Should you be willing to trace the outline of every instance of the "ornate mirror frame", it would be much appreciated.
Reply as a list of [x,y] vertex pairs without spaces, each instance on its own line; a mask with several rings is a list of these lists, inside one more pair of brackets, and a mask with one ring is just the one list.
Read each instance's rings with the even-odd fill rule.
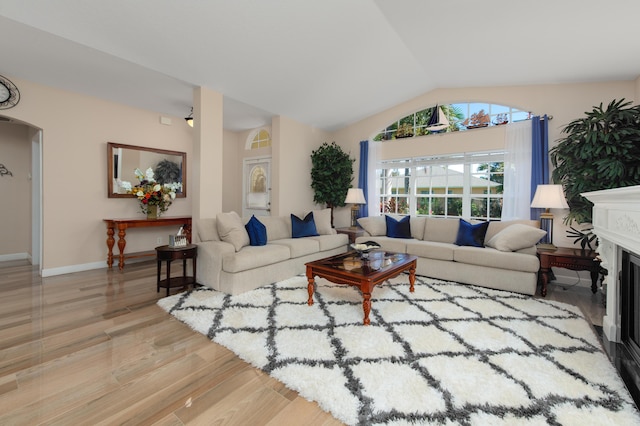
[[[186,153],[183,152],[107,142],[107,169],[108,173],[107,180],[107,192],[108,198],[134,198],[137,196],[125,192],[120,183],[124,181],[129,182],[135,187],[139,182],[134,173],[134,169],[138,168],[144,173],[146,169],[151,168],[156,171],[158,165],[161,161],[165,160],[177,166],[176,171],[180,174],[179,181],[182,185],[181,191],[176,191],[176,198],[182,198],[186,197],[187,191],[187,168]],[[156,172],[156,179],[159,177]]]

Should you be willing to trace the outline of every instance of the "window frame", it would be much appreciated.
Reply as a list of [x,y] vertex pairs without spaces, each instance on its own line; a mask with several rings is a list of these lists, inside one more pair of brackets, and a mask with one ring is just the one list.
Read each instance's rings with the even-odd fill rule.
[[[503,192],[491,192],[491,187],[498,187],[503,185],[491,185],[491,178],[502,174],[502,183],[504,178],[504,151],[488,151],[425,157],[403,158],[380,161],[376,166],[376,190],[379,215],[390,214],[426,217],[450,217],[480,220],[501,220],[492,215],[492,201],[502,204]],[[474,184],[473,177],[487,176],[487,189],[482,193],[473,193],[473,188],[481,188]],[[472,203],[478,200],[486,201],[484,216],[472,215]],[[418,168],[443,168],[444,173],[420,176]],[[443,214],[434,214],[434,200],[441,200]],[[425,188],[427,185],[418,186],[424,178],[429,178],[428,193],[417,193],[420,188]],[[409,193],[399,192],[400,185],[392,185],[403,179],[405,180],[404,187],[409,189]],[[472,171],[472,165],[488,165],[486,172],[479,173],[477,169]],[[434,177],[443,178],[444,186],[435,187],[433,183]],[[429,214],[419,213],[419,206],[423,206],[426,198]],[[502,163],[501,171],[491,171],[491,164]],[[455,212],[460,214],[451,214],[450,211],[455,209],[455,203],[461,200],[461,207]],[[454,179],[462,182],[461,192],[456,190],[461,187],[454,185]],[[435,192],[433,188],[443,188],[443,192]],[[398,206],[407,206],[399,211]]]

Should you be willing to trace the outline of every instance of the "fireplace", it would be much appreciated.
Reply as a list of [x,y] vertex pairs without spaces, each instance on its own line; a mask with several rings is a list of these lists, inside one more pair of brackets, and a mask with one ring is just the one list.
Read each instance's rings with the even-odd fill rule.
[[602,261],[600,265],[609,271],[605,278],[606,298],[606,314],[603,318],[604,346],[636,402],[640,407],[640,186],[626,187],[581,194],[594,203],[593,214],[594,233],[598,236],[598,253]]

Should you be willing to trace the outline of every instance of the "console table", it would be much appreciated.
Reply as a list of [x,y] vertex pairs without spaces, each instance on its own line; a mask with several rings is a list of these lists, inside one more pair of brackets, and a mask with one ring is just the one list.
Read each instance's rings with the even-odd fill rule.
[[113,261],[113,247],[115,243],[114,233],[118,230],[119,270],[124,270],[125,258],[134,258],[148,256],[153,256],[157,253],[155,251],[125,254],[126,240],[126,229],[131,228],[162,227],[171,226],[184,226],[188,242],[191,243],[191,234],[192,220],[191,216],[184,216],[180,217],[162,217],[155,219],[138,218],[120,219],[103,219],[107,227],[107,239],[108,255],[107,260],[108,268],[112,269]]

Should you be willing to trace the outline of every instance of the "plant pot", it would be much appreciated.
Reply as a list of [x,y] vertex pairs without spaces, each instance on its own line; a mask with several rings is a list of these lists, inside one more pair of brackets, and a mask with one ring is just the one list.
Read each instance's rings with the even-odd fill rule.
[[159,216],[160,212],[157,205],[148,205],[146,211],[147,209],[147,219],[157,219]]

